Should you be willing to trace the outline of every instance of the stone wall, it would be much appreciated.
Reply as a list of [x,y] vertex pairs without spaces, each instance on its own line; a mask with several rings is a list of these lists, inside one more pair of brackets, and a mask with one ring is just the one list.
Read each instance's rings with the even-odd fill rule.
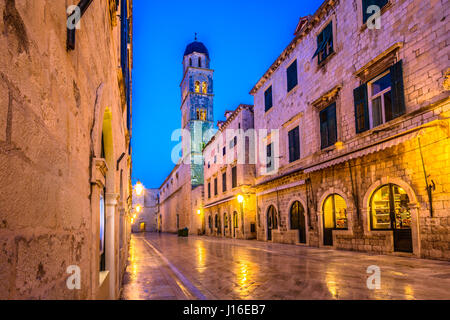
[[[0,60],[0,282],[0,299],[94,299],[99,295],[99,184],[92,173],[97,172],[92,160],[100,157],[102,130],[107,129],[108,149],[106,189],[108,205],[112,208],[110,222],[115,231],[109,249],[110,286],[109,297],[117,297],[119,286],[119,207],[125,210],[129,193],[129,175],[130,169],[125,110],[122,105],[117,73],[119,38],[119,27],[112,28],[107,1],[93,1],[81,21],[81,29],[76,31],[76,48],[72,51],[66,51],[66,1],[5,0],[0,2]],[[69,265],[79,266],[81,271],[81,289],[69,290],[65,284],[69,274],[65,271]],[[116,172],[116,161],[124,151],[126,155]],[[121,170],[123,185],[119,186],[119,177]]]
[[[136,214],[136,219],[134,219],[132,226],[132,232],[157,232],[157,216],[159,213],[159,189],[144,189],[143,195],[139,197],[133,191],[133,207]],[[142,211],[138,213],[136,211],[136,206],[139,205],[142,209]],[[142,222],[145,224],[145,228],[142,231],[141,226]]]
[[[450,203],[449,183],[449,90],[444,85],[448,70],[448,38],[447,22],[450,7],[441,1],[390,1],[381,12],[381,29],[373,30],[362,24],[361,1],[325,1],[307,25],[286,49],[252,91],[255,98],[255,129],[279,129],[279,168],[273,175],[263,176],[259,171],[264,165],[260,160],[257,169],[258,210],[261,223],[257,238],[267,240],[266,221],[267,209],[271,203],[276,206],[280,216],[280,227],[274,233],[274,241],[292,243],[293,236],[288,227],[290,204],[298,199],[308,212],[307,245],[323,246],[323,203],[327,196],[336,192],[346,200],[349,223],[349,231],[333,231],[333,247],[340,249],[393,253],[393,232],[369,230],[370,198],[377,187],[389,183],[397,184],[407,191],[412,214],[413,254],[420,257],[450,260],[450,252],[448,247],[450,230],[448,223]],[[402,59],[406,114],[363,133],[356,134],[353,90],[366,80],[366,74],[389,59],[394,63]],[[327,104],[336,101],[338,144],[322,150],[320,144],[319,113]],[[333,26],[334,53],[319,65],[313,56],[317,46],[316,37],[331,22]],[[297,125],[300,129],[300,159],[289,164],[287,132]],[[287,94],[286,69],[295,59],[298,64],[298,85]],[[432,179],[436,187],[433,193],[433,217],[430,213],[419,143],[419,137],[429,184]],[[267,113],[264,109],[264,92],[270,85],[273,91],[273,106]]]
[[[191,166],[188,164],[180,164],[175,167],[171,174],[167,177],[165,182],[160,188],[160,213],[162,221],[162,231],[174,233],[190,225],[191,205]],[[178,216],[178,230],[177,227],[177,214]]]

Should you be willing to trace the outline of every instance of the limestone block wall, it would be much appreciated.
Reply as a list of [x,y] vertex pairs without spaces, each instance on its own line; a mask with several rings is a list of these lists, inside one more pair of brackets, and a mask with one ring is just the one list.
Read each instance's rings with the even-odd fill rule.
[[[371,30],[362,24],[362,1],[325,1],[305,30],[282,54],[268,73],[258,83],[252,91],[255,97],[255,129],[279,129],[280,169],[270,176],[261,175],[259,169],[263,164],[256,166],[259,221],[258,239],[267,240],[267,209],[271,203],[277,207],[280,224],[273,234],[273,241],[292,243],[293,235],[288,229],[290,203],[298,198],[308,212],[307,245],[323,246],[323,202],[328,194],[337,193],[346,200],[349,223],[349,231],[333,231],[333,247],[340,249],[393,253],[393,232],[369,230],[370,198],[379,186],[389,183],[397,184],[407,191],[410,202],[413,224],[412,230],[413,254],[420,257],[449,260],[448,236],[450,232],[448,224],[449,205],[448,180],[449,116],[448,57],[448,15],[450,10],[446,2],[406,0],[389,2],[381,12],[381,30]],[[374,66],[389,55],[402,62],[406,112],[403,116],[363,133],[356,134],[353,90],[364,81],[364,71]],[[321,151],[320,141],[319,112],[324,105],[318,106],[317,101],[327,96],[336,100],[338,145]],[[365,148],[371,144],[415,131],[416,133],[401,141],[340,164],[314,168],[314,166]],[[320,65],[312,58],[317,46],[317,36],[329,22],[333,25],[333,44],[335,53]],[[295,126],[300,127],[300,160],[288,164],[288,131]],[[296,59],[298,66],[298,85],[288,94],[286,86],[286,68]],[[436,189],[432,192],[433,213],[431,215],[423,168],[427,171],[429,184],[433,180]],[[273,91],[273,106],[267,113],[264,109],[264,92],[270,85]],[[422,146],[423,164],[419,144],[419,137]],[[349,165],[352,171],[353,185],[349,169]]]
[[[159,212],[159,189],[145,189],[143,196],[140,197],[134,194],[133,195],[133,207],[136,211],[136,206],[140,205],[142,209],[141,213],[137,213],[136,212],[137,216],[132,225],[132,232],[139,232],[143,231],[148,232],[155,232],[157,229],[157,216]],[[145,229],[141,231],[141,223],[145,223]]]
[[160,191],[160,213],[162,221],[162,231],[175,233],[177,230],[177,214],[178,216],[178,229],[189,227],[190,223],[191,207],[191,168],[189,164],[180,163],[182,164],[176,166],[170,175],[166,179],[159,189]]
[[[93,191],[97,187],[91,184],[92,157],[100,156],[101,133],[105,110],[110,116],[110,131],[114,137],[108,147],[113,163],[108,163],[106,191],[111,199],[123,189],[119,202],[125,206],[129,193],[129,167],[126,134],[126,112],[122,107],[117,75],[118,29],[112,29],[107,1],[94,1],[82,19],[81,29],[76,32],[76,50],[66,51],[66,2],[62,1],[7,0],[0,3],[0,71],[0,299],[95,299],[99,291],[99,232],[98,209],[94,210],[92,204],[98,205],[98,196]],[[81,289],[69,290],[66,285],[67,269],[70,265],[79,266],[81,271]],[[119,211],[114,217],[117,232],[112,261],[118,265]],[[118,290],[119,274],[115,273],[110,286]],[[116,172],[116,161],[124,151],[127,155]],[[122,187],[118,181],[123,170]]]
[[[305,36],[297,41],[297,46],[292,51],[288,51],[280,64],[267,80],[258,82],[254,93],[255,105],[255,129],[280,129],[280,154],[287,154],[287,131],[286,125],[292,118],[299,117],[295,120],[302,129],[300,135],[301,163],[311,163],[327,155],[320,152],[319,111],[310,104],[338,85],[342,86],[337,105],[338,130],[338,140],[345,142],[356,137],[355,124],[353,90],[360,85],[360,80],[354,73],[396,43],[403,44],[398,53],[398,59],[403,61],[403,65],[406,113],[412,112],[448,97],[448,91],[442,90],[448,67],[448,55],[444,49],[448,47],[446,18],[449,12],[448,6],[439,1],[428,1],[408,0],[406,1],[392,1],[388,8],[381,14],[381,30],[371,30],[362,26],[361,9],[361,1],[341,1],[319,16],[319,20]],[[334,27],[334,43],[335,53],[321,66],[317,66],[317,58],[312,58],[317,46],[316,36],[331,21]],[[286,87],[286,68],[296,59],[298,66],[298,86],[288,93]],[[273,106],[266,114],[264,110],[264,91],[272,84]],[[288,164],[288,158],[284,157],[280,161],[280,170],[292,168],[292,164]],[[352,142],[347,146],[354,147],[368,142],[367,138]]]

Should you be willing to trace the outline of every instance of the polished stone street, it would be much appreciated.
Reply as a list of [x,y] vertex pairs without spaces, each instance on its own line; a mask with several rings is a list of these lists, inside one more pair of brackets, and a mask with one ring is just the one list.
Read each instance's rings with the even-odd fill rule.
[[[299,299],[450,299],[450,263],[446,262],[384,255],[375,255],[363,253],[252,241],[199,237],[180,238],[174,235],[150,233],[142,233],[132,235],[129,262],[124,281],[122,299],[288,299],[292,300]],[[372,290],[367,288],[367,267],[377,265],[381,270],[381,288]]]

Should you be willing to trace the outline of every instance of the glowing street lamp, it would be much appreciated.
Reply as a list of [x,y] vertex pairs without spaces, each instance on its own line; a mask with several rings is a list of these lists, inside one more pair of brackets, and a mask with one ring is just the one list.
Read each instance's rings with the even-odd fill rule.
[[135,186],[136,195],[139,196],[141,196],[144,190],[144,188],[141,182],[138,182]]
[[139,213],[140,213],[142,209],[141,205],[137,205],[136,208],[136,212]]
[[242,204],[244,200],[244,197],[242,195],[238,195],[237,198],[238,203]]
[[201,214],[201,210],[199,208],[197,211],[198,216],[199,215]]

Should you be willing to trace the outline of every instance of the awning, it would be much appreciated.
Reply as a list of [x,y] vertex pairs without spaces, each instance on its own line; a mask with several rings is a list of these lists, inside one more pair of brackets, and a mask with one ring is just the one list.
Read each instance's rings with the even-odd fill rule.
[[224,203],[229,201],[235,199],[235,196],[231,196],[226,198],[225,198],[221,200],[219,200],[209,204],[206,204],[204,207],[205,209],[208,208]]
[[396,136],[384,139],[384,141],[378,142],[363,148],[359,148],[353,151],[347,152],[341,156],[338,156],[332,159],[313,166],[305,169],[304,172],[309,173],[324,169],[335,165],[343,163],[349,160],[358,158],[374,153],[387,149],[408,141],[412,140],[418,136],[421,130],[420,129],[409,133]]

